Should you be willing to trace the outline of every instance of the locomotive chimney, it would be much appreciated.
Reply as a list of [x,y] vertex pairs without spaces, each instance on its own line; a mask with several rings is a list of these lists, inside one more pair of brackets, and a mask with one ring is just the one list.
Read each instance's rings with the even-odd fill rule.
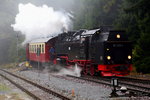
[[63,33],[67,33],[68,32],[65,26],[64,28],[63,26],[62,31]]

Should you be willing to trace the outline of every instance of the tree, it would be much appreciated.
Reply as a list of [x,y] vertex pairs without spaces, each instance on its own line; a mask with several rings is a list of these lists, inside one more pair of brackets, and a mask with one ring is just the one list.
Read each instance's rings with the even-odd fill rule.
[[[139,39],[137,44],[135,48],[135,62],[134,60],[136,67],[137,65],[137,71],[139,72],[146,73],[150,73],[150,50],[149,46],[150,42],[150,10],[149,12],[150,6],[150,1],[148,0],[140,0],[139,2],[129,9],[128,10],[136,14],[136,16],[138,24],[140,31],[140,39]],[[141,49],[139,50],[139,52],[137,48]]]
[[113,24],[115,19],[118,15],[119,12],[118,11],[119,6],[122,1],[123,0],[107,0],[109,1],[103,0],[81,0],[80,4],[78,0],[78,3],[76,3],[81,5],[79,6],[78,4],[78,8],[74,8],[75,14],[75,18],[74,25],[75,29],[79,29],[83,28],[84,29],[90,29],[97,28],[104,25],[106,26],[107,25],[111,25]]
[[123,27],[127,32],[130,38],[131,41],[132,39],[134,46],[133,54],[134,60],[133,58],[133,63],[137,69],[138,72],[146,73],[150,73],[150,65],[149,67],[150,61],[150,50],[149,46],[150,42],[150,10],[149,12],[150,6],[150,1],[148,0],[127,0],[123,2],[122,7],[122,12],[120,11],[121,12],[117,21],[116,27]]

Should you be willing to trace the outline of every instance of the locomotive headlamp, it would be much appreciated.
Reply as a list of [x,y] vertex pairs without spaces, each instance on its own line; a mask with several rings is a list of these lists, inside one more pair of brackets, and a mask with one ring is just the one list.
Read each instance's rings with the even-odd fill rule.
[[109,48],[105,49],[108,51],[109,51]]
[[107,56],[107,59],[110,60],[111,58],[111,56]]
[[117,34],[116,37],[117,38],[119,39],[120,38],[120,34]]
[[131,59],[132,58],[129,54],[128,57],[128,59]]

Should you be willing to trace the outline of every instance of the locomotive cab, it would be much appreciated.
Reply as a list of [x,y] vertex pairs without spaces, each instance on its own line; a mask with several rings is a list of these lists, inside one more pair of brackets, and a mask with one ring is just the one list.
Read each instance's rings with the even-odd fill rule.
[[104,50],[104,42],[107,41],[109,33],[107,32],[102,32],[99,30],[95,32],[96,33],[92,35],[91,40],[90,53],[90,57],[94,62],[96,64],[104,64],[104,55],[105,57]]

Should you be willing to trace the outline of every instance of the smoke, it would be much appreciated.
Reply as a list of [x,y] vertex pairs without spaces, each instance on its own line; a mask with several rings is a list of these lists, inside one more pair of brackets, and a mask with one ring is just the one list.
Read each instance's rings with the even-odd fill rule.
[[66,12],[56,11],[51,7],[49,7],[46,5],[45,5],[38,7],[30,3],[26,4],[19,4],[18,9],[19,9],[19,13],[16,16],[15,20],[15,24],[12,24],[11,27],[13,27],[14,31],[19,31],[26,36],[26,40],[23,42],[25,43],[36,38],[47,37],[59,35],[57,34],[60,33],[65,30],[66,31],[68,31],[71,27],[72,23],[71,19],[72,15]]
[[82,76],[81,75],[81,68],[76,65],[71,67],[73,68],[71,69],[66,69],[64,68],[60,70],[57,74],[58,75],[70,75],[78,77]]

